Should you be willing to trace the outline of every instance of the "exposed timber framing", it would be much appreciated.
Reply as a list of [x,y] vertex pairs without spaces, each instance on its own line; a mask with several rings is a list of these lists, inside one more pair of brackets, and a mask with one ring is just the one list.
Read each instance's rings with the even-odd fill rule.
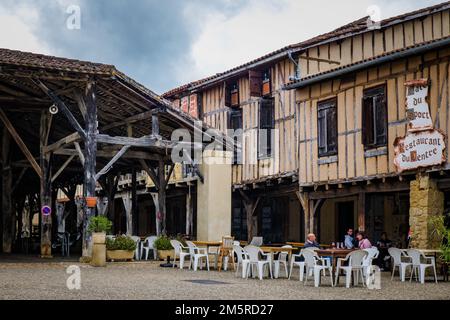
[[76,142],[78,143],[81,139],[81,137],[78,132],[75,132],[59,140],[52,144],[47,146],[44,148],[44,152],[48,153],[49,152],[53,152],[59,149],[67,146],[71,144]]
[[17,132],[14,127],[5,114],[1,108],[0,110],[0,118],[8,131],[28,160],[40,178],[41,176],[42,178],[42,172],[40,167],[27,147]]
[[108,172],[113,166],[128,150],[131,146],[127,145],[125,145],[120,149],[108,163],[105,167],[100,170],[95,176],[95,181],[99,180],[100,177]]
[[64,170],[71,162],[75,157],[75,155],[71,155],[58,170],[52,177],[51,180],[52,184],[55,181]]
[[[62,112],[66,117],[69,122],[75,130],[79,133],[81,137],[86,140],[86,133],[70,110],[63,101],[46,86],[43,82],[38,79],[34,79],[33,82],[42,89],[44,93],[46,93],[49,97]],[[88,86],[92,82],[88,81]],[[87,109],[89,109],[88,105],[87,107],[86,105]]]
[[3,253],[11,253],[12,249],[13,235],[13,210],[11,194],[12,179],[11,156],[11,136],[9,130],[5,127],[3,127],[3,131],[1,151],[2,169],[2,175],[1,179],[2,187],[2,225],[3,227],[2,240]]
[[[85,121],[86,129],[85,149],[84,155],[85,159],[84,170],[84,197],[96,197],[96,181],[95,177],[96,173],[97,141],[97,135],[98,133],[97,122],[96,87],[95,83],[92,79],[87,82],[84,96],[83,98],[85,103],[87,112]],[[95,208],[87,208],[86,206],[83,224],[83,257],[90,257],[92,248],[92,240],[87,229],[89,218],[95,214]]]
[[52,215],[45,215],[42,211],[42,207],[47,206],[52,207],[51,176],[51,153],[45,153],[44,151],[46,138],[49,127],[50,117],[49,112],[45,110],[41,112],[40,131],[40,167],[42,171],[40,182],[40,202],[41,206],[40,210],[41,224],[41,257],[47,258],[52,256],[51,248],[52,222]]
[[239,189],[240,194],[243,199],[244,206],[246,211],[247,221],[247,238],[249,242],[250,242],[255,235],[254,224],[255,213],[261,199],[259,195],[255,198],[250,196],[246,194],[243,190]]

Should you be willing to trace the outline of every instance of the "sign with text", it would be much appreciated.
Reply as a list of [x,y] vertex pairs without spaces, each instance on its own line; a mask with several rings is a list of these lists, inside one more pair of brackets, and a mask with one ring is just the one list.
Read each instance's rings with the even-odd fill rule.
[[445,151],[445,135],[437,130],[429,130],[409,134],[405,137],[396,139],[394,143],[394,151],[395,155],[394,162],[398,172],[416,169],[418,168],[439,165],[446,161]]
[[421,79],[417,80],[409,81],[405,83],[406,89],[406,110],[408,122],[408,131],[412,132],[416,132],[416,131],[433,129],[433,122],[431,116],[430,110],[427,99],[428,97],[428,79]]

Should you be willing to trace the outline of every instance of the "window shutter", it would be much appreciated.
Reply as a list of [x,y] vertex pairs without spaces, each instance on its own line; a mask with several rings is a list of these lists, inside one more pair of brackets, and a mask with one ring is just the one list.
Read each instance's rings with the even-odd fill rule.
[[250,96],[255,97],[259,97],[261,96],[262,82],[262,73],[258,71],[254,71],[250,70],[249,73],[249,78]]
[[225,88],[225,106],[230,107],[231,107],[231,94],[232,86],[228,84],[226,83],[224,84]]
[[318,113],[318,139],[319,151],[319,155],[324,154],[327,152],[326,144],[326,110],[319,110]]
[[374,142],[374,135],[373,130],[374,132],[373,121],[373,99],[370,95],[369,97],[364,97],[363,99],[362,114],[362,142],[364,146],[369,146],[373,144]]
[[327,151],[328,153],[332,153],[337,152],[337,119],[336,104],[333,105],[333,106],[328,109],[327,110]]
[[376,111],[376,135],[377,133],[376,141],[377,145],[383,145],[387,143],[387,114],[386,110],[387,108],[384,94],[382,94],[375,97],[374,100]]

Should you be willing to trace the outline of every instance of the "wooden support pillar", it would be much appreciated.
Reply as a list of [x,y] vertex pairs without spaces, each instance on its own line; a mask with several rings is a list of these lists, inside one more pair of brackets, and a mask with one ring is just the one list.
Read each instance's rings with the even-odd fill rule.
[[11,140],[11,136],[6,127],[3,128],[2,137],[1,155],[2,163],[2,224],[3,228],[2,239],[2,247],[4,253],[11,253],[12,249],[13,233],[13,209],[11,196],[12,184],[12,179],[11,156],[10,152]]
[[304,229],[303,230],[305,240],[307,235],[309,232],[310,234],[310,203],[309,194],[305,192],[296,191],[296,194],[299,201],[303,210],[304,215],[303,216],[303,224]]
[[252,198],[251,196],[247,195],[244,191],[240,190],[240,193],[243,199],[244,207],[246,211],[247,231],[247,240],[250,242],[255,235],[256,237],[256,234],[254,228],[254,219],[256,210],[261,198],[261,197]]
[[136,169],[133,165],[132,172],[132,180],[131,203],[132,207],[131,212],[132,210],[132,215],[133,235],[138,235],[139,233],[139,217],[137,187],[137,174]]
[[[97,136],[98,132],[97,121],[96,90],[95,82],[90,79],[87,83],[85,91],[84,100],[86,107],[85,130],[85,145],[84,156],[85,160],[84,169],[84,197],[95,197],[96,179],[96,163],[97,141]],[[91,257],[92,245],[92,238],[87,229],[90,217],[95,215],[95,208],[87,208],[86,206],[85,211],[83,225],[83,242],[82,253],[83,257]]]
[[[45,206],[52,207],[51,176],[51,167],[50,163],[51,153],[45,153],[44,147],[45,148],[47,144],[47,138],[50,122],[50,116],[48,111],[41,111],[40,132],[40,166],[42,174],[40,181],[40,209],[41,209]],[[40,213],[41,221],[40,229],[41,235],[41,257],[46,258],[51,257],[52,214],[43,214],[42,209]]]
[[358,225],[358,231],[360,231],[364,232],[365,230],[365,194],[364,192],[360,192],[358,198],[358,211],[357,215]]
[[159,122],[159,118],[157,114],[152,114],[152,135],[159,136],[160,134]]
[[150,193],[151,196],[155,207],[155,225],[156,233],[158,236],[161,235],[161,226],[158,215],[159,205],[158,200],[159,198],[158,193]]
[[131,194],[132,193],[128,192],[126,194],[122,196],[122,199],[125,211],[126,217],[126,234],[130,236],[133,235],[133,229],[132,210],[132,201]]
[[193,217],[193,201],[191,192],[191,188],[192,187],[188,186],[189,189],[187,194],[186,195],[186,235],[191,236],[193,235],[193,228],[194,224]]
[[157,220],[160,224],[160,229],[162,234],[166,234],[167,230],[166,229],[166,189],[165,168],[164,163],[161,159],[158,163],[158,172],[159,186],[160,186],[158,190],[158,206]]

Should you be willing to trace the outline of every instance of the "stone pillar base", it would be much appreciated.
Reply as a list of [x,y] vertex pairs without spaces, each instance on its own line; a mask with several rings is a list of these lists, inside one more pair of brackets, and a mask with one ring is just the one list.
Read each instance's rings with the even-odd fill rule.
[[443,214],[444,210],[444,194],[438,188],[436,182],[431,179],[428,175],[422,175],[418,174],[415,180],[410,182],[410,214],[409,221],[411,232],[411,238],[410,245],[412,248],[427,249],[434,249],[439,247],[439,244],[432,236],[433,231],[429,221],[430,217]]
[[92,266],[99,267],[105,267],[106,265],[106,245],[104,244],[97,244],[96,242],[93,246],[93,253],[92,258],[90,262]]

